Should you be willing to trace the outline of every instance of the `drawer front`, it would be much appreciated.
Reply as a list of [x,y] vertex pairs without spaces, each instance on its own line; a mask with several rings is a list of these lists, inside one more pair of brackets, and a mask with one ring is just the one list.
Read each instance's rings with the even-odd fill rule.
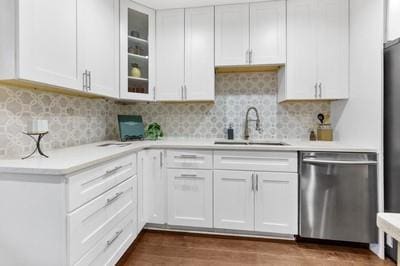
[[199,169],[212,169],[213,165],[212,155],[212,151],[204,151],[182,150],[167,150],[167,168],[176,168]]
[[71,262],[75,263],[80,258],[101,239],[102,239],[107,232],[116,226],[123,218],[137,210],[137,177],[129,179],[82,207],[68,215],[69,242],[69,246]]
[[91,169],[69,177],[68,180],[68,211],[72,211],[86,203],[125,180],[135,175],[136,175],[136,154],[135,154],[105,163]]
[[96,245],[91,249],[77,262],[71,265],[79,266],[96,265],[115,265],[137,236],[136,231],[131,229],[137,227],[137,221],[133,214],[131,214],[126,217],[112,229],[106,233],[104,237],[98,241]]
[[297,152],[261,152],[243,151],[239,152],[233,151],[214,151],[214,168],[221,170],[239,170],[260,171],[283,172],[298,172],[297,163]]

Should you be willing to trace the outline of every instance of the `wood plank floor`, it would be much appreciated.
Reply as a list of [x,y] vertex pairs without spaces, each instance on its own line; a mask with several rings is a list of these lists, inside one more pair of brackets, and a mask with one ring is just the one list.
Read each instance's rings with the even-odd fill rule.
[[309,266],[316,265],[379,265],[394,265],[396,264],[389,260],[382,261],[366,248],[336,246],[332,245],[309,243],[302,243],[291,241],[242,238],[202,235],[195,234],[152,231],[145,230],[139,237],[134,244],[125,254],[118,264],[120,266],[147,265],[239,265],[305,265]]

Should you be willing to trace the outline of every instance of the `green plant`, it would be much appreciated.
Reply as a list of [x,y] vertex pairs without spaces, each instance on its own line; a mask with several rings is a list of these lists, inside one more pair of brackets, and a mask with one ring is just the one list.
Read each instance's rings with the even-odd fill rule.
[[152,140],[156,140],[164,135],[160,125],[157,123],[149,123],[151,124],[147,125],[145,132],[145,137],[148,139]]

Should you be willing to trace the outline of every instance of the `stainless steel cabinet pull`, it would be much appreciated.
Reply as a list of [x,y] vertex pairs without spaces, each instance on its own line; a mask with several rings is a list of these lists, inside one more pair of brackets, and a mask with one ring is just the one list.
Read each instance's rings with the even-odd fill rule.
[[314,97],[317,98],[318,96],[318,83],[315,83],[314,87],[315,91]]
[[181,89],[181,98],[183,101],[184,97],[184,87],[182,84]]
[[179,157],[187,159],[194,159],[199,157],[195,155],[194,155],[180,155]]
[[113,238],[107,241],[107,247],[108,247],[121,235],[123,231],[123,229],[120,229],[122,230],[116,232]]
[[154,85],[153,90],[153,100],[156,101],[156,88]]
[[245,58],[246,56],[245,63],[250,63],[250,50],[247,50],[246,53]]
[[366,160],[364,161],[355,161],[357,160],[349,161],[330,160],[316,159],[303,159],[303,162],[306,163],[323,164],[342,165],[375,165],[378,163],[375,161]]
[[116,167],[111,170],[108,170],[107,169],[106,174],[109,175],[121,169],[123,166],[119,166],[117,167]]
[[258,191],[258,174],[256,174],[256,180],[255,184],[256,188],[256,191]]
[[181,174],[180,178],[181,177],[197,177],[197,175],[195,174]]
[[163,166],[163,154],[164,153],[160,152],[160,168],[164,167]]
[[319,83],[319,98],[322,98],[322,83]]
[[109,205],[110,204],[119,198],[124,192],[120,192],[116,193],[112,198],[107,199],[107,201],[106,205]]
[[253,60],[253,52],[252,48],[249,52],[249,64],[252,64]]
[[185,97],[184,95],[186,101],[187,99],[187,87],[188,86],[184,85],[184,93]]
[[252,191],[254,191],[254,174],[253,172],[251,177],[252,181]]
[[88,71],[89,82],[88,83],[88,90],[91,91],[91,73],[92,72]]
[[87,85],[87,72],[85,71],[82,75],[82,80],[83,88],[82,86],[83,91],[86,91]]

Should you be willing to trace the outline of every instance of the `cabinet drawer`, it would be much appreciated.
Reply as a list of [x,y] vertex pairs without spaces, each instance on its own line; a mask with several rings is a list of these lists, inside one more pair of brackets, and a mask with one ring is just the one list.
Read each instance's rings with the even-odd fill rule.
[[212,169],[212,151],[204,151],[182,150],[167,150],[167,168],[179,168],[200,169]]
[[68,184],[67,193],[68,195],[68,211],[71,211],[88,202],[118,184],[136,174],[136,155],[131,155],[108,162],[95,167],[75,175],[68,177]]
[[71,262],[75,263],[78,259],[98,242],[110,230],[116,226],[123,218],[137,210],[137,177],[129,179],[82,207],[68,215],[69,246]]
[[297,163],[297,152],[261,152],[245,151],[241,152],[225,151],[214,151],[214,168],[224,170],[241,170],[260,171],[283,172],[298,172]]
[[106,234],[103,238],[98,241],[96,245],[85,254],[77,263],[71,264],[76,266],[99,265],[115,265],[134,240],[136,237],[136,231],[131,229],[137,227],[137,221],[135,217],[131,214],[126,217],[113,228],[109,231]]

